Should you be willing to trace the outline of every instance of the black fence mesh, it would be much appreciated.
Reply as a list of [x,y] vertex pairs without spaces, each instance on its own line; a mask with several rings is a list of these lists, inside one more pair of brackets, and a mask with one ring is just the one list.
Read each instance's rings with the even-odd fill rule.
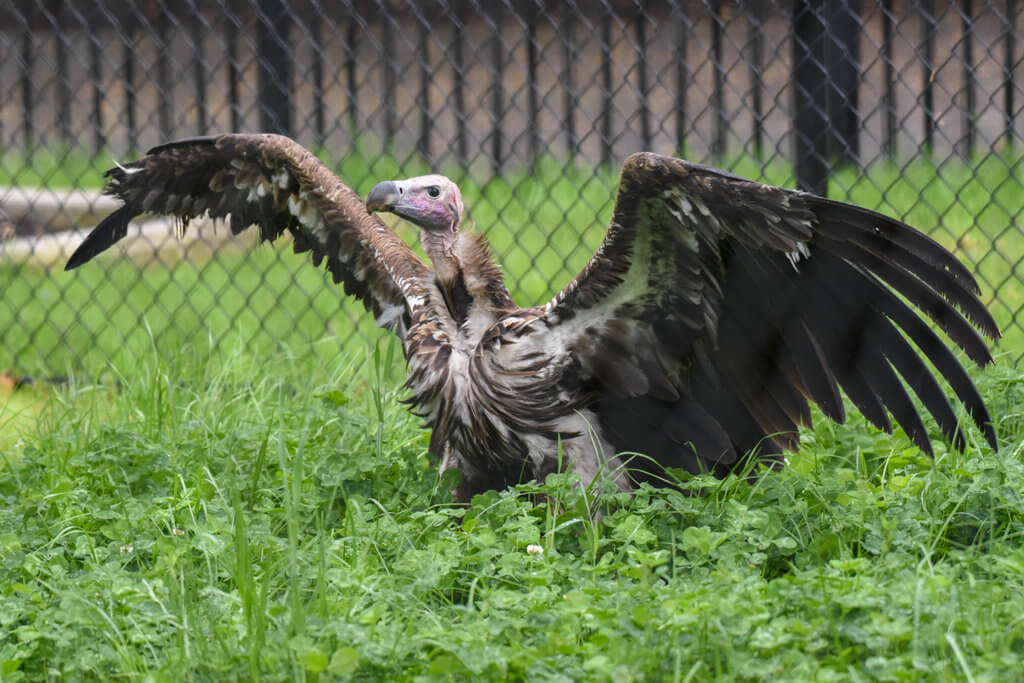
[[65,367],[94,367],[122,353],[141,353],[153,339],[172,344],[240,329],[252,343],[288,344],[374,333],[365,316],[308,264],[284,250],[259,249],[205,225],[180,242],[166,222],[143,222],[122,253],[66,274],[61,267],[84,234],[113,204],[98,195],[104,169],[167,139],[229,131],[286,133],[320,153],[349,185],[363,193],[378,180],[437,169],[461,181],[472,221],[490,237],[519,303],[536,303],[562,287],[586,261],[603,234],[614,196],[617,166],[632,152],[647,149],[735,169],[746,176],[848,199],[904,219],[933,236],[971,265],[1004,332],[1002,349],[1013,363],[1024,353],[1021,134],[1020,38],[1024,22],[1017,0],[794,0],[790,2],[739,0],[422,1],[216,0],[76,3],[50,0],[0,4],[0,229],[0,370],[61,373]]

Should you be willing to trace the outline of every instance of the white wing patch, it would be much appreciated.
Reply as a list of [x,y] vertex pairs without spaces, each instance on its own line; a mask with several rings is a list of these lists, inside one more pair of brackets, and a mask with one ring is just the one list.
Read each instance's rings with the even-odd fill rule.
[[[694,214],[694,202],[690,200],[687,195],[678,188],[670,187],[661,194],[661,198],[665,201],[667,210],[680,224],[693,223],[697,220]],[[702,213],[707,215],[707,208],[701,205],[697,209]]]
[[795,270],[798,271],[798,262],[809,258],[811,253],[809,247],[806,242],[799,241],[795,250],[786,253],[786,256]]
[[290,213],[297,218],[300,224],[315,231],[323,227],[323,223],[322,218],[306,192],[301,191],[296,194],[289,194],[287,202]]
[[126,167],[124,166],[116,160],[113,160],[113,162],[117,168],[121,170],[125,175],[129,175],[140,172],[144,169],[140,166],[132,167]]
[[291,182],[291,176],[287,168],[282,167],[273,175],[273,181],[282,189],[287,189]]

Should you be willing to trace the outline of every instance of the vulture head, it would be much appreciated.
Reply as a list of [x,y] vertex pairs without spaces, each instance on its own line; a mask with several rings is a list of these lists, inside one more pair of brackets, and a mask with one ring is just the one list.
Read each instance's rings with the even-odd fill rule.
[[433,262],[439,278],[443,281],[454,278],[457,267],[452,251],[458,236],[464,207],[460,192],[456,184],[446,177],[434,174],[401,180],[383,181],[376,185],[367,196],[366,209],[372,212],[390,212],[418,226],[421,230],[421,243]]
[[460,223],[464,207],[459,188],[447,177],[434,174],[401,180],[390,180],[379,183],[370,192],[366,201],[366,206],[369,211],[388,211],[407,220],[429,233],[457,232]]

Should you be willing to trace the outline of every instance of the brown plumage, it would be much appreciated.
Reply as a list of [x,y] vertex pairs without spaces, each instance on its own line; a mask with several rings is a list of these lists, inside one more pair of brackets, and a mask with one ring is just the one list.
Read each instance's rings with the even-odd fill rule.
[[[442,468],[462,471],[457,498],[569,468],[588,480],[608,475],[624,490],[639,481],[672,482],[668,468],[724,475],[754,456],[778,467],[783,450],[798,447],[797,426],[810,423],[810,401],[839,423],[846,419],[841,389],[873,424],[889,432],[891,413],[913,442],[930,454],[932,445],[908,386],[954,446],[966,444],[954,410],[924,357],[950,385],[993,449],[998,446],[988,413],[968,373],[941,339],[913,308],[924,312],[979,366],[992,360],[981,334],[999,337],[994,321],[978,298],[978,285],[964,266],[933,240],[897,220],[848,204],[756,183],[715,169],[645,152],[627,159],[614,211],[605,241],[577,278],[545,306],[523,309],[514,304],[484,240],[460,231],[463,208],[458,188],[442,175],[383,182],[363,202],[305,149],[287,138],[271,135],[227,135],[186,140],[157,147],[140,160],[111,170],[108,191],[126,204],[99,225],[72,256],[67,269],[79,266],[123,237],[129,220],[148,210],[188,220],[200,215],[229,216],[234,233],[256,223],[266,241],[290,231],[297,251],[309,251],[386,326],[402,338],[409,369],[410,404],[433,431],[431,449],[442,457]],[[428,267],[369,211],[391,211],[416,224],[433,267]]]

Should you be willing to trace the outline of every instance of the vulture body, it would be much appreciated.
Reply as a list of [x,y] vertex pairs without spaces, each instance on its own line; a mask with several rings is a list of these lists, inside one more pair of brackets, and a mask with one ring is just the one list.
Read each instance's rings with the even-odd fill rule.
[[[983,401],[957,356],[915,310],[923,312],[979,366],[992,360],[981,334],[994,338],[999,334],[969,271],[939,244],[900,221],[848,204],[753,182],[722,171],[651,153],[634,154],[625,162],[610,227],[603,243],[576,279],[542,307],[521,308],[514,303],[483,239],[460,230],[463,208],[458,188],[442,175],[381,182],[364,201],[298,143],[277,135],[227,135],[184,140],[156,147],[140,160],[110,169],[107,192],[125,203],[93,230],[66,265],[80,266],[125,236],[128,222],[143,211],[174,216],[184,223],[203,214],[228,219],[234,233],[256,224],[264,241],[289,231],[296,252],[307,252],[403,342],[409,373],[410,404],[432,431],[431,450],[462,473],[457,499],[568,468],[587,481],[607,475],[626,491],[640,482],[672,483],[670,468],[724,475],[753,457],[780,467],[784,450],[798,447],[798,426],[810,423],[810,401],[836,422],[845,420],[841,389],[873,424],[889,432],[891,414],[920,449],[931,453],[930,437],[906,388],[910,387],[948,439],[961,450],[965,443],[960,423],[936,375],[943,377],[994,450],[998,444]],[[430,268],[376,216],[375,211],[390,211],[418,225]]]

